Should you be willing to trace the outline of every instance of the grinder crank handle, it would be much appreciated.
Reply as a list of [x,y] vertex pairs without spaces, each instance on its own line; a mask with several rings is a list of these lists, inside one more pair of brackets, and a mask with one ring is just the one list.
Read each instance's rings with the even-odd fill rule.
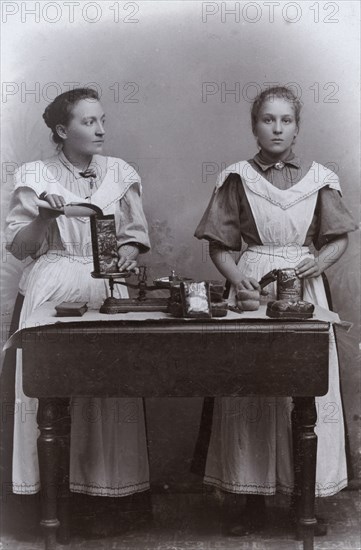
[[278,271],[279,270],[275,269],[269,272],[261,278],[259,282],[258,282],[262,290],[264,288],[271,283],[277,280],[277,275]]

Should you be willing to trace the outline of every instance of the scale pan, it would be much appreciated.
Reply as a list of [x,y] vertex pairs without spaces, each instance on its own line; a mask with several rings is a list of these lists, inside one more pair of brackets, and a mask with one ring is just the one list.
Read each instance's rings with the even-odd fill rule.
[[123,272],[105,273],[101,273],[94,271],[90,273],[93,278],[106,279],[120,279],[126,278],[134,274],[135,273],[129,272]]
[[176,276],[172,277],[172,276],[161,277],[154,280],[153,283],[156,287],[161,288],[170,288],[175,285],[179,285],[180,282],[189,282],[193,281],[193,279],[185,277],[180,277],[176,275]]

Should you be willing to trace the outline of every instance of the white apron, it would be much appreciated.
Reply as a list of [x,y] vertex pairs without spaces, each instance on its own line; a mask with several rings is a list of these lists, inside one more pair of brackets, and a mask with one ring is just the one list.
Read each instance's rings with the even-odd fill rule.
[[[149,472],[144,415],[142,399],[90,398],[74,398],[71,404],[70,491],[102,496],[123,496],[149,489]],[[26,280],[26,292],[20,320],[20,327],[26,326],[26,320],[35,308],[47,301],[87,301],[89,306],[99,307],[108,293],[107,280],[92,279],[90,274],[93,269],[89,218],[68,218],[61,216],[56,219],[65,251],[49,251],[36,260]],[[22,389],[22,352],[18,349],[17,358],[13,466],[13,492],[20,494],[34,494],[40,489],[37,444],[38,431],[36,417],[38,400],[24,396]],[[103,182],[90,201],[103,209],[104,214],[113,214],[117,203],[124,195],[131,184],[115,180],[113,171],[108,170]],[[66,202],[86,202],[82,198],[69,191],[58,182],[54,181],[47,186],[47,192],[62,195]],[[35,180],[25,183],[39,195],[42,190]],[[124,298],[128,295],[125,287],[116,284],[115,292]]]
[[[204,482],[230,492],[238,493],[271,495],[277,491],[290,495],[293,490],[292,432],[291,423],[292,398],[252,397],[238,398],[216,398],[214,408],[212,430],[205,472]],[[315,163],[302,180],[288,190],[280,190],[270,183],[245,161],[229,168],[226,172],[236,172],[241,175],[246,195],[263,245],[249,247],[239,260],[238,267],[245,275],[260,280],[269,270],[281,268],[293,268],[304,258],[311,255],[307,247],[302,246],[313,217],[319,189],[326,185],[339,189],[337,177],[324,167]],[[327,496],[335,494],[347,485],[344,427],[340,394],[338,361],[333,329],[331,329],[329,348],[329,390],[326,396],[316,397],[316,406],[318,418],[315,430],[318,437],[316,480],[316,496]],[[322,277],[304,280],[304,300],[328,308]],[[269,294],[264,301],[275,299],[275,283],[266,288]],[[229,300],[235,302],[235,291],[232,287]],[[218,186],[224,182],[222,174]]]

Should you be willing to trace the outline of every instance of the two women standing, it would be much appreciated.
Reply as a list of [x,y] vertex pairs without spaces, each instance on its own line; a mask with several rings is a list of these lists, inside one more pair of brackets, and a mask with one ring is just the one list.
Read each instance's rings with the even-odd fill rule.
[[[300,103],[288,88],[276,87],[261,93],[252,106],[252,128],[260,149],[253,159],[236,163],[220,174],[212,199],[196,231],[196,237],[209,240],[211,257],[219,272],[231,283],[230,302],[241,303],[245,289],[257,301],[262,301],[258,280],[271,269],[293,267],[305,282],[304,299],[328,308],[322,273],[341,257],[347,246],[347,233],[356,228],[340,197],[340,185],[336,174],[316,162],[298,158],[292,150],[300,125]],[[128,270],[134,267],[138,254],[149,249],[146,221],[142,210],[140,180],[134,169],[122,160],[100,156],[104,139],[104,114],[96,91],[79,89],[61,95],[45,110],[44,118],[61,150],[54,158],[39,162],[44,177],[34,178],[34,163],[25,164],[15,176],[15,189],[7,222],[8,247],[18,257],[31,256],[33,260],[24,272],[20,287],[24,299],[20,319],[24,322],[34,309],[47,300],[100,302],[106,292],[104,281],[91,279],[92,259],[88,245],[90,241],[89,224],[81,220],[57,217],[57,213],[39,214],[35,200],[41,195],[54,207],[70,202],[89,201],[101,207],[105,213],[113,213],[116,220],[120,270]],[[286,398],[252,398],[218,398],[215,403],[204,481],[208,484],[231,492],[252,495],[270,495],[278,491],[291,495],[294,487],[291,427],[292,401]],[[72,407],[71,490],[90,494],[120,496],[145,490],[150,487],[143,411],[141,401],[136,399],[138,423],[118,424],[110,420],[121,400],[95,400],[107,422],[85,423],[80,412],[87,400],[79,399],[79,406]],[[330,388],[327,395],[317,399],[319,419],[316,429],[318,440],[316,495],[321,496],[333,495],[347,485],[344,430],[336,345],[330,333]],[[14,446],[14,492],[34,493],[39,487],[36,445],[37,430],[34,416],[30,422],[16,424]],[[21,352],[19,352],[17,370],[17,400],[35,408],[37,404],[23,395],[21,377]],[[338,409],[338,423],[327,424],[321,415],[331,401]],[[257,422],[249,423],[247,417],[237,412],[255,406],[259,412]],[[242,251],[245,242],[247,249],[236,264],[230,251]],[[246,516],[246,530],[255,525],[253,513]],[[242,526],[234,534],[243,534]],[[317,254],[309,252],[312,244]],[[272,287],[269,299],[276,294]]]

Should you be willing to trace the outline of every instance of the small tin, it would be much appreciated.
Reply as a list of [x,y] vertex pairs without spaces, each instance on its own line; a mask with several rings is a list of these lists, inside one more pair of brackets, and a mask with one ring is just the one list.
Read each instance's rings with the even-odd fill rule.
[[303,300],[303,280],[299,278],[296,274],[295,269],[290,268],[286,269],[281,269],[277,270],[277,300]]

